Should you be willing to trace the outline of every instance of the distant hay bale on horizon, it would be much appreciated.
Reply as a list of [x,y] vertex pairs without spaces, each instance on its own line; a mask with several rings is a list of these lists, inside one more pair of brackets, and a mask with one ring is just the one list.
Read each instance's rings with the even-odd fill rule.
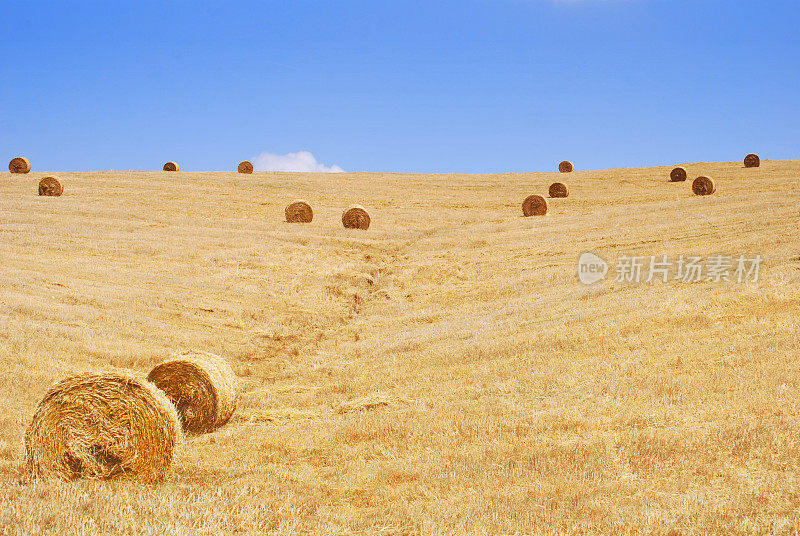
[[17,157],[12,159],[9,163],[9,169],[10,173],[15,174],[25,174],[31,172],[31,166],[30,162],[27,158],[21,157]]
[[237,169],[238,173],[247,174],[252,174],[254,170],[254,166],[253,166],[252,162],[246,160],[241,162],[240,162]]
[[305,200],[296,200],[285,208],[285,213],[286,221],[290,223],[310,223],[313,219],[313,211],[311,206]]
[[67,480],[82,478],[134,480],[149,483],[164,481],[172,462],[174,450],[181,438],[178,416],[172,403],[152,384],[129,375],[116,373],[85,373],[61,380],[49,390],[37,406],[24,438],[26,454],[26,475],[29,479],[44,478]]
[[563,173],[567,173],[571,172],[575,169],[574,168],[573,164],[569,161],[564,161],[560,162],[558,168],[559,172]]
[[63,186],[57,178],[50,176],[41,179],[38,186],[38,196],[61,196],[63,192]]
[[174,172],[175,172],[179,171],[179,167],[177,163],[172,161],[168,161],[170,162],[165,163],[163,167],[163,171]]
[[542,195],[531,195],[526,197],[522,204],[523,215],[526,217],[533,216],[545,216],[548,210],[547,200]]
[[744,159],[744,166],[747,168],[760,167],[760,157],[757,155],[752,153],[747,155]]
[[147,379],[164,392],[166,396],[175,406],[183,431],[192,434],[200,434],[210,432],[224,425],[232,416],[238,404],[238,380],[229,363],[217,355],[200,352],[184,352],[154,367],[148,375]]
[[712,178],[705,176],[700,176],[693,180],[692,187],[692,191],[697,195],[701,195],[701,196],[713,194],[716,190],[715,182]]
[[555,182],[550,185],[548,192],[551,198],[564,198],[568,197],[569,193],[569,188],[565,183],[559,182]]
[[343,227],[350,229],[357,229],[366,230],[369,228],[371,221],[370,217],[366,210],[361,205],[353,205],[344,211],[342,218]]
[[686,181],[688,177],[686,169],[682,167],[675,167],[670,173],[670,182],[682,182]]

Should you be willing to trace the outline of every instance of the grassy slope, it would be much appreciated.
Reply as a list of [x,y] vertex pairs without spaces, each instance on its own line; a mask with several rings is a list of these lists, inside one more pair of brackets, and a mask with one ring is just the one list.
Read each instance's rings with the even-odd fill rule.
[[[734,163],[689,164],[690,178],[702,172],[717,178],[718,194],[703,199],[692,195],[689,183],[666,183],[668,167],[570,173],[570,198],[551,201],[548,217],[522,219],[520,205],[526,194],[543,193],[558,174],[482,175],[153,173],[137,172],[60,173],[66,192],[60,199],[35,196],[39,173],[23,176],[0,175],[0,494],[0,533],[50,534],[381,533],[667,533],[781,533],[800,526],[800,351],[800,231],[800,161],[766,161],[755,171]],[[244,381],[242,403],[231,423],[216,433],[185,441],[167,484],[155,487],[99,482],[18,485],[22,437],[34,407],[51,383],[76,371],[121,368],[146,373],[152,365],[181,348],[225,354]],[[608,281],[586,288],[575,277],[577,256],[588,249],[612,260],[621,255],[760,254],[768,258],[759,284],[668,283],[633,286]],[[374,224],[367,233],[341,229],[340,212],[353,201],[368,208]],[[283,207],[300,196],[316,209],[313,224],[283,224]]]

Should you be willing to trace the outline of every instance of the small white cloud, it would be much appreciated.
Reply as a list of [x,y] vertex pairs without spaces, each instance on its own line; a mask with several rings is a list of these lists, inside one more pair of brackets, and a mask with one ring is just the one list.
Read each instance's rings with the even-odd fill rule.
[[258,171],[310,172],[333,173],[340,173],[345,171],[337,165],[327,166],[317,161],[313,154],[308,151],[299,151],[282,155],[264,152],[253,159],[254,169]]

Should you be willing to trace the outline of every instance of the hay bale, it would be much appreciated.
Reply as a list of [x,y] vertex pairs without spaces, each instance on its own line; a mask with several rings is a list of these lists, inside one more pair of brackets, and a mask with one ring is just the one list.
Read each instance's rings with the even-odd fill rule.
[[692,187],[692,191],[697,195],[709,195],[715,192],[716,188],[714,180],[708,177],[704,176],[700,176],[693,180]]
[[760,159],[758,155],[754,154],[748,154],[744,159],[744,165],[746,168],[759,167],[760,165]]
[[687,172],[684,167],[675,167],[670,173],[670,182],[682,182],[686,181],[688,177]]
[[179,167],[177,163],[171,161],[164,164],[163,171],[174,172],[175,172],[179,171]]
[[353,205],[344,212],[342,216],[342,222],[345,228],[366,230],[369,228],[371,221],[369,215],[363,207],[359,205]]
[[39,181],[38,192],[39,196],[58,196],[62,195],[63,191],[63,187],[56,177],[49,176],[41,179],[40,183]]
[[313,219],[313,211],[310,205],[306,202],[302,200],[297,200],[289,204],[285,209],[285,213],[286,221],[290,223],[310,223]]
[[53,386],[39,403],[24,437],[26,456],[26,470],[28,478],[49,478],[67,480],[78,478],[119,479],[147,482],[158,482],[164,479],[172,463],[174,450],[181,438],[180,426],[175,408],[163,394],[150,383],[125,374],[111,373],[98,374],[86,373],[65,379]]
[[526,197],[522,204],[523,215],[526,217],[531,216],[541,216],[546,215],[548,208],[547,202],[545,198],[539,195],[531,195]]
[[564,160],[560,163],[558,167],[559,172],[564,173],[573,172],[574,168],[573,164],[569,161]]
[[25,174],[31,172],[31,166],[30,162],[27,158],[21,157],[16,157],[11,160],[9,164],[9,171],[13,174]]
[[240,162],[237,169],[238,173],[247,174],[252,174],[254,170],[254,168],[253,164],[249,161],[244,161]]
[[184,352],[154,367],[148,375],[148,380],[161,389],[175,406],[184,431],[193,434],[199,434],[212,431],[227,423],[233,414],[238,404],[238,381],[230,365],[220,356],[198,352]]
[[569,194],[569,190],[567,185],[560,182],[556,182],[551,184],[549,188],[549,196],[552,198],[566,198]]

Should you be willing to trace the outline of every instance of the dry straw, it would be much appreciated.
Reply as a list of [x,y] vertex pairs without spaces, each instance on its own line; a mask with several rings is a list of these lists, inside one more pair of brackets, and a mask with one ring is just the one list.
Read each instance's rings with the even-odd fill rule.
[[393,407],[410,404],[412,401],[406,398],[386,393],[376,393],[358,399],[343,401],[335,408],[335,412],[339,414],[346,414],[376,409],[386,407]]
[[30,162],[27,158],[21,157],[16,157],[11,160],[9,164],[9,172],[16,174],[23,174],[31,172],[31,166]]
[[715,183],[713,179],[705,176],[700,176],[693,180],[692,187],[692,191],[697,195],[709,195],[714,193],[716,189]]
[[754,154],[748,154],[744,159],[744,166],[748,168],[756,167],[760,167],[760,159],[758,155]]
[[567,185],[560,182],[556,182],[551,184],[549,188],[549,196],[552,198],[564,198],[568,197],[569,193],[569,189]]
[[59,181],[55,177],[49,176],[41,179],[40,183],[39,181],[38,192],[39,196],[58,196],[62,195],[63,191],[63,187]]
[[573,172],[574,168],[573,164],[569,161],[564,160],[560,163],[558,167],[559,172],[564,173]]
[[237,169],[238,173],[247,174],[252,174],[254,170],[254,168],[253,164],[249,161],[244,161],[240,162]]
[[175,172],[179,171],[179,167],[177,163],[171,161],[164,164],[163,171]]
[[369,228],[371,221],[369,215],[363,207],[359,205],[353,205],[344,212],[342,216],[342,222],[345,228],[365,230]]
[[306,202],[302,200],[297,200],[289,204],[285,209],[285,213],[286,221],[290,223],[310,223],[313,219],[313,211],[311,206]]
[[197,352],[184,352],[154,367],[148,376],[148,380],[161,389],[175,406],[184,431],[193,434],[199,434],[212,431],[228,422],[237,407],[238,399],[238,381],[230,365],[221,356]]
[[670,182],[682,182],[686,181],[688,177],[686,169],[682,167],[675,167],[670,173]]
[[178,417],[174,407],[164,395],[150,383],[127,375],[115,373],[86,373],[65,379],[51,388],[39,403],[25,435],[26,469],[28,478],[47,478],[67,480],[77,478],[120,479],[148,482],[164,481],[172,462],[175,446],[180,441],[181,435]]
[[522,205],[523,215],[527,217],[530,216],[541,216],[546,215],[548,208],[547,202],[545,198],[539,195],[530,195],[523,201]]

